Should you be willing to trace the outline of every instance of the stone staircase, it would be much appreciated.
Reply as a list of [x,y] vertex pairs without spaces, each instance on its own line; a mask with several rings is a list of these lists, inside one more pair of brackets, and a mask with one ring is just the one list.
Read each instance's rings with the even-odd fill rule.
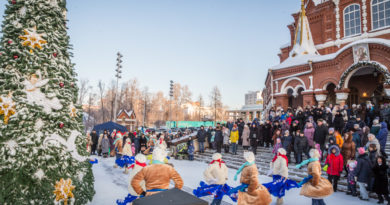
[[[259,170],[259,175],[267,175],[270,168],[270,163],[273,159],[272,148],[258,147],[257,150],[256,160],[256,164]],[[244,150],[240,145],[237,152],[237,155],[227,154],[223,154],[223,159],[228,167],[234,169],[238,169],[244,162],[243,155]],[[291,157],[291,161],[293,161],[289,163],[289,178],[298,182],[302,181],[307,175],[307,170],[306,165],[300,169],[295,168],[295,159],[292,152]],[[210,163],[212,160],[212,156],[215,150],[206,150],[205,153],[199,154],[195,154],[194,159],[201,162]],[[345,177],[345,172],[344,170],[338,183],[338,191],[347,192],[347,181]],[[388,164],[390,164],[390,134],[388,138],[385,151],[389,157],[387,160]],[[327,179],[327,173],[322,170],[322,176]],[[377,198],[376,193],[371,193],[369,197]],[[307,156],[303,156],[303,160],[305,160]]]

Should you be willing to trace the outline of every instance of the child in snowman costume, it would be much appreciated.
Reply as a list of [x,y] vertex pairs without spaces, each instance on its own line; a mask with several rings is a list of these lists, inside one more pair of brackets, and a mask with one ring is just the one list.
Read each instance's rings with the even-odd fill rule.
[[246,161],[239,169],[235,175],[234,180],[236,180],[238,175],[241,174],[240,181],[242,185],[236,188],[239,188],[238,193],[238,205],[269,205],[272,201],[271,196],[266,187],[259,183],[258,175],[259,175],[257,167],[255,163],[255,157],[253,152],[244,152],[244,158]]
[[309,154],[311,158],[303,162],[295,167],[299,168],[304,165],[308,164],[307,170],[308,176],[299,184],[302,185],[301,193],[299,194],[312,199],[312,205],[325,205],[324,198],[329,196],[333,194],[333,187],[331,183],[326,179],[321,176],[322,171],[320,161],[319,162],[320,157],[320,153],[315,149],[311,149]]
[[230,187],[225,184],[228,179],[228,169],[224,161],[222,161],[222,156],[219,152],[212,155],[212,160],[203,174],[204,175],[204,179],[206,183],[200,181],[200,187],[199,187],[193,191],[194,195],[198,197],[202,197],[208,195],[215,195],[211,205],[220,205],[222,201],[223,196],[230,190]]
[[269,183],[265,184],[263,184],[273,196],[277,197],[277,205],[279,205],[283,204],[283,198],[285,194],[285,191],[290,189],[293,188],[298,188],[299,186],[295,181],[291,180],[288,179],[288,159],[286,155],[286,150],[283,148],[279,148],[276,155],[270,164],[270,170],[272,173],[273,177],[273,181]]
[[[147,166],[146,162],[147,160],[145,155],[141,154],[137,154],[135,157],[135,164],[131,165],[128,169],[131,169],[129,177],[129,184],[128,189],[130,194],[134,196],[138,196],[138,194],[136,193],[131,185],[131,182],[135,175],[143,168]],[[145,182],[146,181],[142,181],[141,180],[140,185],[143,191],[146,191]]]
[[[146,162],[147,160],[145,155],[141,154],[137,154],[135,157],[135,163],[129,167],[125,170],[130,169],[129,182],[128,189],[129,193],[125,199],[123,200],[117,200],[117,205],[127,205],[136,199],[140,196],[136,193],[131,185],[131,182],[135,175],[142,169],[147,166]],[[145,182],[146,181],[141,181],[140,184],[142,190],[145,191],[146,191]]]
[[[122,158],[129,158],[133,156],[133,154],[131,140],[130,138],[126,138],[126,141],[123,148],[122,153]],[[128,169],[127,168],[129,165],[129,163],[126,163],[125,165],[125,169],[124,173],[126,174],[128,173]]]
[[[157,147],[153,152],[153,160],[151,165],[145,167],[134,176],[131,182],[131,186],[132,186],[137,195],[143,195],[148,196],[164,191],[168,190],[171,181],[172,179],[175,185],[175,188],[182,189],[183,185],[183,181],[181,177],[178,173],[173,167],[169,165],[164,162],[167,156],[167,152]],[[145,182],[146,191],[143,190],[141,184],[142,181],[146,181]]]

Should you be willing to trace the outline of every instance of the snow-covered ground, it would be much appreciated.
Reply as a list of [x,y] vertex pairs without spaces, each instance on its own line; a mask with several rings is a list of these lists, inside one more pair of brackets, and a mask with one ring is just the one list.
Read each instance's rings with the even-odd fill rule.
[[[93,171],[95,178],[95,187],[96,193],[91,205],[115,205],[117,199],[122,199],[128,194],[127,187],[129,182],[128,179],[128,175],[123,174],[123,169],[113,168],[114,162],[114,158],[102,159],[104,158],[99,158],[99,163],[93,165]],[[170,161],[182,177],[184,181],[184,190],[190,192],[198,186],[203,177],[203,172],[206,168],[207,164],[195,161],[192,162],[188,161],[180,161],[171,159]],[[348,196],[342,192],[338,192],[325,199],[325,203],[334,205],[343,204],[357,204],[361,205],[376,204],[377,200],[372,199],[368,202],[364,202],[355,197]],[[299,195],[299,189],[294,189],[287,192],[286,196],[284,199],[285,205],[302,205],[311,204],[311,199]],[[232,180],[237,170],[229,169],[229,177],[228,184],[231,186],[238,186],[240,182]],[[266,176],[259,176],[260,182],[265,183],[270,182],[272,179]],[[224,200],[224,204],[234,204],[230,199],[225,197]],[[276,204],[276,199],[274,199],[272,204]],[[211,200],[211,198],[206,198],[207,202]]]

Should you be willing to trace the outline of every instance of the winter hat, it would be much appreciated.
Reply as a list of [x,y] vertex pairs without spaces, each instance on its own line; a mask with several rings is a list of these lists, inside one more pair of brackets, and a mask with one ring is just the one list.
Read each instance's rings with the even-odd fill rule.
[[320,154],[318,150],[316,149],[311,149],[309,153],[309,154],[311,158],[315,158],[319,159],[320,158]]
[[358,152],[360,156],[361,155],[365,154],[365,149],[363,147],[359,147],[361,148],[358,148]]
[[167,156],[167,152],[162,149],[157,147],[158,148],[155,148],[152,155],[153,159],[154,160],[164,162],[164,161]]
[[279,153],[282,155],[286,155],[286,150],[283,148],[279,148],[278,150],[278,154]]
[[135,157],[135,160],[139,162],[140,163],[146,163],[146,159],[147,160],[145,156],[146,155],[141,154],[137,154]]
[[329,133],[332,133],[336,130],[332,127],[330,127],[328,130]]
[[373,124],[376,124],[374,125],[379,124],[379,120],[378,119],[374,119],[376,120],[373,120]]
[[116,135],[117,138],[122,138],[123,137],[121,133],[118,132]]
[[255,161],[255,157],[253,153],[254,152],[244,152],[244,158],[247,162],[251,162],[250,163]]
[[218,160],[222,158],[222,155],[219,153],[214,153],[212,157],[212,160]]
[[351,160],[348,162],[349,170],[352,171],[356,168],[357,164],[357,161],[353,160]]

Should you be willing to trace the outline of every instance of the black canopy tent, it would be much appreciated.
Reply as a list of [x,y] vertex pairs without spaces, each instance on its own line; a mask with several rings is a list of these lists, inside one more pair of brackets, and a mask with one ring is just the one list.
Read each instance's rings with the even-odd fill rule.
[[94,126],[93,129],[94,130],[98,133],[103,133],[104,130],[108,130],[110,134],[114,129],[123,133],[126,132],[128,132],[127,128],[123,126],[118,124],[111,121],[108,122]]

